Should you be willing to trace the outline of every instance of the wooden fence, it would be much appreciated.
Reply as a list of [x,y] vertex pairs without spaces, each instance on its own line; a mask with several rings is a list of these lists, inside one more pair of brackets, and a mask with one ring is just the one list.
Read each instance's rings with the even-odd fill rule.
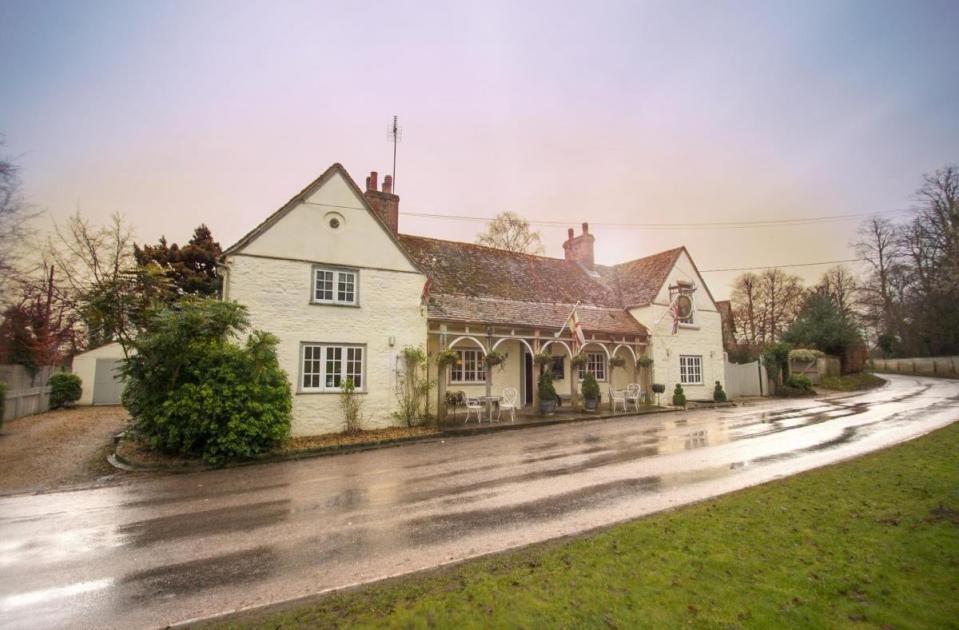
[[21,365],[0,365],[0,379],[7,387],[4,409],[4,421],[43,412],[49,410],[50,387],[46,385],[49,378],[54,372],[55,368],[51,366],[41,368],[33,375]]
[[904,358],[896,359],[868,359],[867,364],[868,368],[874,371],[901,374],[936,376],[954,378],[959,378],[959,355],[949,357]]
[[726,361],[724,372],[725,390],[729,398],[733,399],[744,396],[769,396],[768,380],[765,368],[757,361],[744,364],[737,364]]

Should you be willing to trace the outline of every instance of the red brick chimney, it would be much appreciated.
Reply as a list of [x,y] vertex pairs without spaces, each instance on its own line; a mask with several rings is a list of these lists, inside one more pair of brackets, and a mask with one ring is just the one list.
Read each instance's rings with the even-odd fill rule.
[[386,224],[395,235],[398,231],[398,211],[399,197],[392,192],[393,179],[391,175],[385,175],[382,190],[377,190],[378,175],[376,171],[372,171],[366,180],[366,190],[364,195],[370,205],[373,209]]
[[591,271],[594,267],[594,245],[595,237],[588,232],[588,223],[584,222],[582,225],[582,235],[574,237],[574,229],[568,228],[568,238],[563,244],[565,258],[566,260],[578,262]]

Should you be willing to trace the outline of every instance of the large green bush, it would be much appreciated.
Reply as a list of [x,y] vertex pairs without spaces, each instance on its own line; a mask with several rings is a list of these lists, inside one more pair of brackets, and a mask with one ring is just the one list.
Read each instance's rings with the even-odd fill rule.
[[238,304],[207,299],[186,301],[155,314],[133,344],[136,352],[125,363],[124,371],[127,381],[122,400],[133,417],[136,431],[154,448],[167,452],[198,456],[211,463],[219,464],[230,458],[251,457],[268,450],[289,435],[291,411],[291,387],[286,375],[279,367],[276,354],[277,339],[269,333],[252,331],[242,346],[235,343],[249,328],[246,309]]
[[50,407],[54,409],[73,406],[74,403],[80,399],[82,391],[82,383],[79,376],[72,373],[61,372],[52,375],[48,380],[48,384],[51,388],[50,397]]

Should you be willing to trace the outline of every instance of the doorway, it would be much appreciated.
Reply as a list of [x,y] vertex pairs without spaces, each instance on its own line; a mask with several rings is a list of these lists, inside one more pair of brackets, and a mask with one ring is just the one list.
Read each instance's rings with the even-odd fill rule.
[[524,351],[523,370],[523,402],[524,406],[531,406],[533,402],[533,359],[529,351]]

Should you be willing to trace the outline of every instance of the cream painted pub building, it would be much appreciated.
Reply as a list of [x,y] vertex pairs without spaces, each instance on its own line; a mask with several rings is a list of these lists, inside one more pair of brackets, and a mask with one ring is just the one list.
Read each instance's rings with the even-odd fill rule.
[[[342,419],[337,392],[348,377],[363,394],[367,429],[394,425],[400,351],[407,346],[425,347],[431,356],[446,348],[458,352],[460,361],[441,370],[430,363],[444,383],[440,390],[462,390],[471,396],[516,387],[521,407],[535,405],[537,367],[532,357],[544,351],[553,354],[552,372],[557,393],[575,395],[585,369],[597,376],[605,401],[610,389],[622,389],[627,383],[663,383],[667,400],[676,383],[682,383],[689,399],[710,399],[715,381],[723,382],[724,360],[720,312],[684,246],[611,266],[594,264],[595,239],[584,222],[579,236],[570,228],[562,259],[515,253],[472,244],[401,234],[398,229],[399,197],[393,194],[391,177],[386,175],[381,189],[375,171],[367,178],[365,191],[360,189],[342,166],[337,163],[222,254],[223,298],[247,305],[254,327],[270,331],[279,338],[279,361],[292,381],[295,436],[341,431]],[[574,307],[584,330],[586,366],[571,369],[572,337],[564,325]],[[677,292],[690,296],[693,306],[675,329],[670,307]],[[493,349],[506,357],[501,365],[487,369],[484,356]],[[637,359],[644,356],[654,359],[651,367],[637,367]],[[610,358],[622,357],[624,366],[612,367]]]

